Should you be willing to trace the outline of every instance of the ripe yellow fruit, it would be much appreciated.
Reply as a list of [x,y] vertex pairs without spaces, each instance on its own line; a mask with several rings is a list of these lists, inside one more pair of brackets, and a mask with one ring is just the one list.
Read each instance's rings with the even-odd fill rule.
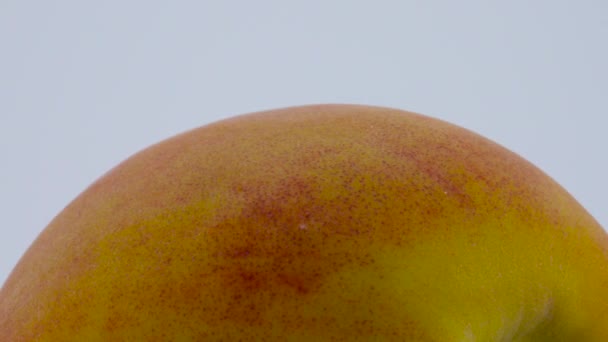
[[23,257],[0,292],[0,341],[196,341],[286,341],[512,341],[608,341],[608,237],[598,223],[559,185],[519,156],[476,134],[444,122],[416,114],[384,108],[346,105],[323,105],[290,108],[235,117],[181,134],[140,152],[100,178],[52,221]]

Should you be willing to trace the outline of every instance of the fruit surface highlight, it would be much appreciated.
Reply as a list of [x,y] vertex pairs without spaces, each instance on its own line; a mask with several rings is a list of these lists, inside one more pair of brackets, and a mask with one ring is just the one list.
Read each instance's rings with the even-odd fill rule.
[[394,109],[349,105],[320,105],[288,108],[239,116],[186,132],[139,152],[100,178],[72,202],[44,230],[22,258],[0,291],[0,341],[433,341],[608,341],[608,237],[598,223],[556,182],[517,155],[480,136],[440,120]]

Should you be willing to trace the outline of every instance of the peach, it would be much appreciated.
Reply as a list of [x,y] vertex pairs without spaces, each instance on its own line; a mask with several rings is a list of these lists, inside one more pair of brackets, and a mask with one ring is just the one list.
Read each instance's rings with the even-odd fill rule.
[[63,210],[40,235],[19,262],[0,292],[0,341],[109,341],[206,340],[425,341],[528,341],[535,340],[608,341],[608,237],[598,223],[555,181],[514,153],[474,133],[439,120],[394,109],[348,105],[319,105],[283,109],[239,116],[181,134],[138,153],[104,175]]

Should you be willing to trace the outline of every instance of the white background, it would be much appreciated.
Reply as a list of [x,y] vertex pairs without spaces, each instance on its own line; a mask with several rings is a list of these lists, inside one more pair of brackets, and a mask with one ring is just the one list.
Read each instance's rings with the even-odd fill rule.
[[32,241],[57,213],[100,175],[136,151],[172,135],[228,116],[265,109],[312,103],[356,103],[396,107],[435,116],[479,132],[524,156],[560,182],[607,228],[606,202],[608,166],[606,123],[608,91],[608,2],[603,0],[559,1],[499,0],[297,1],[54,1],[0,0],[0,284]]

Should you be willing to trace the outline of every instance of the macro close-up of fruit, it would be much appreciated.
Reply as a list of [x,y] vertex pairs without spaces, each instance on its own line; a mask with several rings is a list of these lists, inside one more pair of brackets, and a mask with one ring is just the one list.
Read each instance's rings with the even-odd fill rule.
[[395,109],[355,105],[310,105],[247,114],[226,119],[177,135],[137,153],[98,179],[54,218],[25,253],[0,291],[0,341],[608,341],[608,236],[596,220],[560,185],[520,156],[475,133],[431,117]]

